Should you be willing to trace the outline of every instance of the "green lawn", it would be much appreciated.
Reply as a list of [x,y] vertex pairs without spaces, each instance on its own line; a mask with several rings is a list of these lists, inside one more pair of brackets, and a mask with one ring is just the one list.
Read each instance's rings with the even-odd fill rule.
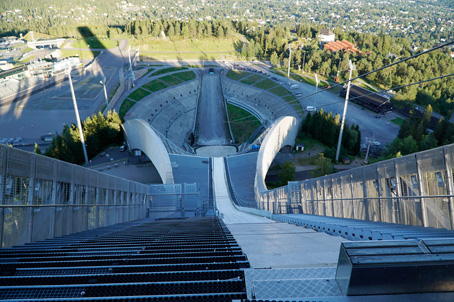
[[171,75],[165,75],[167,76],[160,77],[159,80],[166,82],[170,86],[177,85],[183,82],[182,80]]
[[[236,53],[232,52],[233,53],[207,53],[203,52],[185,53],[172,53],[165,52],[161,53],[142,53],[140,57],[141,61],[155,61],[160,60],[158,61],[173,60],[238,60]],[[204,67],[208,67],[210,65],[204,65]]]
[[297,112],[300,116],[302,114],[304,110],[303,109],[299,102],[298,102],[296,97],[292,95],[288,96],[282,98],[291,105]]
[[278,85],[277,83],[273,81],[268,79],[265,79],[253,85],[254,86],[261,89],[267,90]]
[[195,73],[192,71],[185,71],[187,72],[182,72],[173,74],[173,76],[183,81],[189,81],[195,79],[196,77]]
[[396,118],[390,121],[392,122],[399,126],[403,126],[402,125],[404,121],[405,120],[399,117]]
[[75,50],[61,49],[63,59],[65,57],[78,56],[82,60],[91,60],[100,53],[99,51],[81,50]]
[[35,59],[36,56],[32,55],[33,56],[30,56],[27,58],[16,63],[23,64],[27,63]]
[[233,52],[240,43],[239,39],[235,37],[221,39],[215,38],[187,39],[177,40],[176,41],[166,40],[165,41],[151,38],[138,40],[134,40],[132,43],[136,46],[140,46],[142,51],[165,52],[183,53],[188,52],[206,53],[213,52]]
[[151,93],[147,91],[140,88],[138,88],[127,97],[133,100],[138,101],[139,101],[145,97],[146,96],[150,94]]
[[241,143],[248,140],[255,131],[261,124],[253,115],[246,111],[240,108],[230,104],[227,104],[228,113],[231,127],[234,138],[237,143]]
[[227,77],[233,80],[239,81],[239,80],[248,75],[250,74],[248,73],[238,71],[230,70],[229,70],[227,74]]
[[277,95],[281,97],[284,96],[290,95],[291,93],[285,88],[281,86],[280,86],[273,88],[268,91],[270,92]]
[[245,84],[251,85],[255,83],[260,80],[265,79],[261,76],[257,75],[254,74],[240,81],[241,82]]
[[129,110],[137,103],[133,101],[128,99],[125,99],[121,105],[119,111],[119,115],[121,119],[124,119],[124,117]]
[[146,74],[144,75],[146,75],[154,71],[156,69],[152,68],[149,68]]
[[154,80],[142,86],[146,89],[150,91],[155,92],[168,87],[170,86],[158,80]]
[[99,39],[96,37],[90,37],[80,40],[76,40],[76,41],[72,43],[72,47],[75,48],[88,48],[88,44],[91,48],[95,48],[108,49],[113,48],[117,46],[119,42],[115,40],[105,39]]
[[180,70],[184,70],[188,68],[185,67],[170,67],[172,68],[167,68],[158,70],[153,73],[152,75],[155,76],[160,75],[171,72]]

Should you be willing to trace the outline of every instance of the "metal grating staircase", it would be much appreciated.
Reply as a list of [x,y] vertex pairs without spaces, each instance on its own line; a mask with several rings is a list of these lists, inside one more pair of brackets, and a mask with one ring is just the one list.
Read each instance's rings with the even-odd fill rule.
[[62,237],[0,250],[0,299],[11,301],[199,301],[229,301],[246,299],[246,291],[243,268],[249,268],[248,260],[222,221],[215,217],[193,218],[155,221],[149,220],[122,224]]

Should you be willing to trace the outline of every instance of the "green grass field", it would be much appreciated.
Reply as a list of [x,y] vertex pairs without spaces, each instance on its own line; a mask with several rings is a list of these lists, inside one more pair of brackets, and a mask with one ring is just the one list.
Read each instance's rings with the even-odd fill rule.
[[137,103],[133,101],[128,99],[125,99],[121,105],[119,111],[119,115],[121,119],[124,119],[124,117],[129,110]]
[[393,122],[395,124],[399,126],[403,126],[402,125],[404,121],[405,120],[399,117],[396,118],[390,121]]
[[150,91],[155,92],[168,87],[170,86],[158,80],[154,80],[142,86],[146,89]]
[[273,88],[268,91],[270,92],[277,95],[281,97],[284,96],[290,95],[291,93],[285,88],[281,86],[280,86]]
[[61,49],[62,55],[62,57],[66,57],[77,56],[82,60],[91,60],[100,53],[99,51],[79,50],[75,50]]
[[161,75],[167,73],[176,71],[180,70],[184,70],[188,68],[184,67],[170,67],[172,68],[167,68],[158,70],[153,73],[152,75],[154,76]]
[[[188,53],[179,53],[159,52],[154,53],[143,53],[140,57],[141,61],[153,61],[160,60],[158,61],[175,60],[239,60],[234,52],[230,53],[206,53],[202,52]],[[207,67],[210,65],[205,65],[202,67]]]
[[234,138],[236,142],[240,143],[248,140],[250,137],[261,124],[255,117],[248,112],[240,108],[230,104],[227,104],[228,113],[231,127]]
[[276,87],[278,85],[277,83],[273,81],[268,79],[265,79],[253,85],[254,86],[261,89],[267,90],[271,88]]
[[184,53],[191,52],[201,53],[218,52],[232,52],[236,50],[235,47],[241,43],[237,37],[230,38],[226,38],[222,39],[212,38],[190,39],[176,40],[176,41],[147,38],[132,41],[134,46],[140,46],[141,50],[144,51]]
[[169,84],[169,86],[177,85],[183,82],[182,80],[171,75],[165,75],[167,76],[160,77],[159,80],[163,81],[168,84]]
[[261,77],[263,76],[256,75],[254,74],[250,76],[245,78],[244,79],[239,82],[241,82],[245,84],[251,85],[265,78]]
[[304,110],[303,109],[299,102],[298,102],[296,97],[292,95],[288,96],[282,98],[291,105],[297,112],[300,116],[302,114]]
[[172,76],[177,78],[183,81],[189,81],[195,79],[196,77],[195,73],[192,71],[185,71],[187,72],[183,72],[172,74]]
[[72,43],[72,47],[75,48],[88,48],[89,44],[90,48],[109,49],[118,46],[119,42],[115,40],[105,39],[99,39],[95,37],[89,37],[84,39],[78,40]]
[[127,97],[135,101],[139,101],[150,94],[151,93],[147,91],[140,88],[138,88]]
[[250,74],[248,73],[238,71],[230,70],[229,70],[227,74],[227,77],[233,80],[239,81],[239,80],[248,75]]
[[155,70],[154,68],[148,68],[148,70],[146,74],[145,75],[149,74]]

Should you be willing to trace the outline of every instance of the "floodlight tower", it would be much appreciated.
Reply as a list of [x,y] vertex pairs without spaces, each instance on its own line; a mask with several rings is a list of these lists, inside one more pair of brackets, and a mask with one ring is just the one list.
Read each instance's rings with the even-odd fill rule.
[[[318,91],[318,87],[320,80],[319,80],[317,75],[315,72],[316,86],[316,94]],[[314,102],[314,111],[315,111],[317,107],[316,108],[317,95],[315,95]]]
[[85,159],[86,164],[88,164],[88,157],[86,149],[85,142],[83,134],[82,125],[80,119],[77,103],[73,86],[71,75],[71,68],[70,66],[67,70],[70,86],[73,103],[75,110],[76,118],[79,130],[81,141]]
[[340,131],[339,136],[337,149],[336,154],[336,163],[338,162],[343,132],[345,121],[347,108],[348,104],[350,89],[351,83],[352,71],[356,69],[357,68],[353,65],[351,60],[349,60],[349,80],[347,85],[347,89],[345,98],[343,114],[342,118]]
[[108,110],[108,98],[106,88],[106,78],[104,75],[103,80],[99,81],[101,82],[99,83],[103,85],[104,94],[107,107],[106,107]]
[[131,47],[130,45],[128,50],[129,60],[131,74],[132,84],[133,88],[135,85],[135,79],[133,71],[132,63],[131,58]]
[[290,76],[290,71],[291,55],[291,48],[289,43],[288,45],[289,50],[289,54],[288,69],[288,79]]

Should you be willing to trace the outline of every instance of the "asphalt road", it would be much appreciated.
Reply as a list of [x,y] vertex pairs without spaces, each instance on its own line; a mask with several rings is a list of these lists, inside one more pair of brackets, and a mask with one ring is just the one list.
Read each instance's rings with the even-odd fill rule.
[[[346,116],[346,120],[349,125],[354,124],[358,124],[360,128],[363,142],[373,138],[378,142],[385,144],[390,143],[397,135],[399,131],[399,126],[391,122],[391,121],[399,116],[395,113],[391,112],[384,115],[379,115],[378,119],[376,113],[368,110],[362,110],[361,107],[349,101]],[[299,82],[274,74],[269,71],[269,67],[263,64],[255,64],[248,67],[268,73],[285,84],[282,85],[288,89],[289,87],[286,83],[290,82],[292,85],[296,84],[300,87],[294,90],[290,90],[293,94],[302,93],[302,97],[299,97],[299,101],[302,107],[313,106],[318,109],[322,109],[327,112],[333,112],[342,116],[344,108],[344,98],[330,92],[318,88],[319,93],[309,97],[305,97],[316,92],[316,87],[305,83]]]
[[[40,136],[50,133],[61,132],[64,124],[76,123],[76,118],[74,108],[71,97],[68,97],[69,87],[69,82],[65,76],[65,80],[60,84],[52,86],[40,91],[29,90],[26,95],[15,98],[4,99],[0,103],[0,138],[21,137],[26,140],[40,142]],[[107,81],[107,90],[112,91],[118,83],[118,69],[127,62],[127,51],[125,51],[128,41],[122,39],[119,46],[108,50],[102,49],[103,53],[95,64],[81,75],[73,71],[72,76],[74,85],[90,76],[94,78],[93,83],[97,84],[98,93],[94,92],[94,97],[88,98],[80,97],[76,94],[78,101],[79,113],[82,120],[93,114],[101,103],[105,101],[103,90],[98,80],[102,79],[102,69],[106,69]]]
[[226,112],[220,85],[219,74],[203,74],[202,81],[201,98],[199,102],[197,122],[197,131],[196,135],[197,139],[197,144],[202,145],[222,145],[229,144],[231,140],[228,128]]

